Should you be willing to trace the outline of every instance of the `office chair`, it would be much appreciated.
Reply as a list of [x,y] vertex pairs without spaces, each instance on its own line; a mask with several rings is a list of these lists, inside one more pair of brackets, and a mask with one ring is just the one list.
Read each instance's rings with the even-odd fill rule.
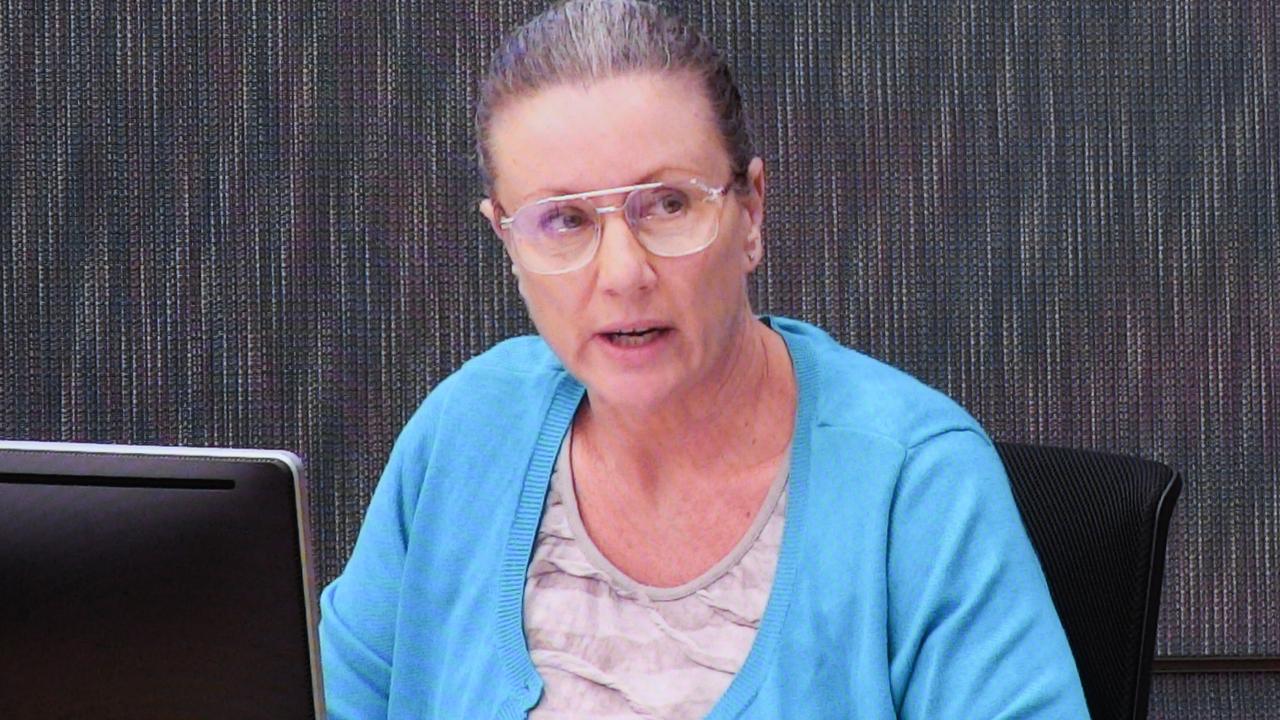
[[1182,484],[1180,475],[1165,465],[1132,457],[1079,450],[997,442],[996,446],[1006,468],[1017,504],[1048,581],[1049,588],[1075,658],[1093,720],[1141,720],[1146,719],[1169,522]]

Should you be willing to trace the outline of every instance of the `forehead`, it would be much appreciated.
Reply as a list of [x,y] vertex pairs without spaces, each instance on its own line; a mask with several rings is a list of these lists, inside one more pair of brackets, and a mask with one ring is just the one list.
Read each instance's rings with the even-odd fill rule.
[[673,174],[699,176],[715,185],[727,181],[731,165],[710,103],[696,77],[689,73],[635,73],[592,82],[558,84],[508,102],[493,117],[489,139],[497,200],[511,208],[548,195],[628,185]]

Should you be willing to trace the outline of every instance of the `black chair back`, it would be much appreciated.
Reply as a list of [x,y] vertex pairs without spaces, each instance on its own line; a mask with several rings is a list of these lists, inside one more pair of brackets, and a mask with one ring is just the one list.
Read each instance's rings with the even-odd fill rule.
[[1039,556],[1054,601],[1074,655],[1093,720],[1138,720],[1146,718],[1169,522],[1181,487],[1181,477],[1166,465],[1133,457],[1080,450],[1007,443],[996,443],[1030,538]]

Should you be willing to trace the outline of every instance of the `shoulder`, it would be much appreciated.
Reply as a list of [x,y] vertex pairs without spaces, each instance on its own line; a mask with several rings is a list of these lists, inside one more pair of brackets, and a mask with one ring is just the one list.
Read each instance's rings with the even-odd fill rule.
[[548,346],[536,336],[509,339],[474,357],[436,385],[417,408],[396,438],[386,473],[403,491],[403,517],[413,517],[424,487],[435,487],[434,502],[440,503],[453,494],[465,499],[484,492],[502,493],[518,487],[523,475],[519,469],[529,458],[554,399],[577,388]]
[[502,341],[486,351],[469,359],[456,371],[440,382],[428,396],[424,405],[431,405],[434,400],[451,408],[460,406],[469,409],[484,406],[487,399],[504,398],[509,402],[514,399],[526,399],[549,391],[565,375],[565,369],[546,343],[538,336],[521,336]]
[[787,341],[799,371],[806,362],[810,364],[809,379],[801,378],[801,393],[810,394],[818,427],[835,427],[880,437],[908,449],[941,434],[959,430],[973,431],[989,442],[979,423],[956,401],[906,372],[839,343],[824,331],[810,324],[785,318],[772,318],[771,323]]
[[478,438],[491,431],[512,431],[522,427],[535,428],[557,388],[567,374],[562,364],[542,339],[536,336],[522,336],[503,341],[467,361],[457,370],[439,382],[420,404],[402,431],[400,441],[419,445],[424,440],[436,446],[444,436]]
[[558,358],[542,338],[535,335],[514,337],[500,342],[484,352],[468,360],[460,370],[458,374],[492,374],[529,376],[560,372],[564,369]]

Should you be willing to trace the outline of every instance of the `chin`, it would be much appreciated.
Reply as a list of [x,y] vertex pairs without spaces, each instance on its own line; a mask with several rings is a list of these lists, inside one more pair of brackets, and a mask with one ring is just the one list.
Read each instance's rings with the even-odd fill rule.
[[629,408],[641,413],[658,408],[670,401],[676,385],[665,378],[613,375],[607,378],[595,378],[585,381],[589,397],[598,403],[602,403],[617,408]]

